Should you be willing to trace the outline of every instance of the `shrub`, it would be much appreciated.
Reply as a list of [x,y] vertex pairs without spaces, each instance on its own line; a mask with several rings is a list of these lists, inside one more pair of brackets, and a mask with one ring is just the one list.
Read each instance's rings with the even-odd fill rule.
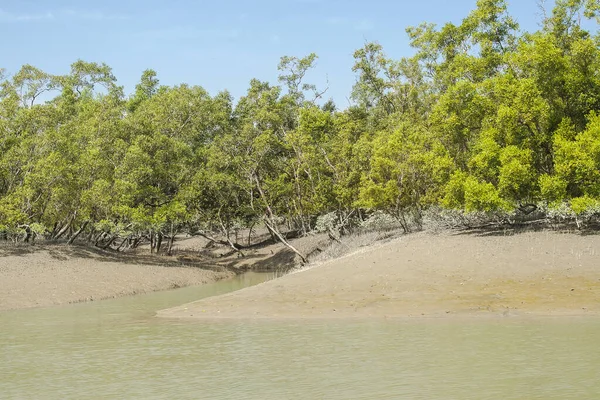
[[397,219],[387,213],[380,211],[376,211],[360,224],[360,228],[365,231],[388,231],[398,229],[402,228],[401,227]]
[[315,226],[315,231],[319,233],[329,232],[331,231],[336,232],[339,228],[339,220],[336,212],[331,212],[318,217]]

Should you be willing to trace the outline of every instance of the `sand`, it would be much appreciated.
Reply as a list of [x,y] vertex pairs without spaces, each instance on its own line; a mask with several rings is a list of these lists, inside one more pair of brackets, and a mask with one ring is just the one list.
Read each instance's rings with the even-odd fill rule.
[[[147,245],[133,251],[119,252],[82,245],[69,245],[42,241],[32,244],[0,242],[0,310],[41,307],[105,299],[209,283],[251,270],[283,273],[294,267],[297,261],[295,254],[280,243],[270,244],[266,230],[254,230],[251,243],[257,245],[243,250],[241,257],[227,246],[217,245],[209,247],[209,241],[201,237],[179,237],[173,249],[173,256],[151,255]],[[294,245],[307,255],[319,246],[324,247],[328,241],[327,235],[313,235],[294,240]],[[242,232],[239,240],[247,241],[248,232]]]
[[118,297],[174,288],[208,283],[233,276],[235,273],[222,269],[213,271],[191,266],[183,266],[177,261],[158,256],[123,255],[113,252],[106,252],[91,248],[72,246],[61,246],[27,245],[15,246],[7,245],[0,248],[0,310],[50,306]]
[[550,232],[530,232],[506,236],[502,234],[475,235],[457,234],[434,235],[425,233],[408,235],[384,244],[371,247],[348,256],[247,289],[157,312],[160,317],[184,319],[231,318],[239,319],[282,318],[385,318],[483,316],[559,316],[600,315],[600,235],[588,236]]

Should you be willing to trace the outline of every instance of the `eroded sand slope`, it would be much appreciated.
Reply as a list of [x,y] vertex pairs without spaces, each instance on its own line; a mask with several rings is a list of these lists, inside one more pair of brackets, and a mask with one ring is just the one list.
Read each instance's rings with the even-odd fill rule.
[[294,274],[244,290],[158,312],[158,316],[176,318],[358,318],[437,317],[448,317],[464,315],[510,316],[515,315],[600,315],[600,235],[586,236],[548,232],[533,232],[510,236],[438,235],[420,234],[412,235]]

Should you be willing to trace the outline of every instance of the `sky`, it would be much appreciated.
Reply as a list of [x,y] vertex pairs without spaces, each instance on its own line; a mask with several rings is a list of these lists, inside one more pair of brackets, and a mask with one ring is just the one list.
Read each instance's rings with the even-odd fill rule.
[[[202,86],[212,94],[228,89],[236,99],[244,95],[252,78],[277,83],[277,67],[280,57],[285,55],[302,57],[314,51],[319,57],[316,67],[306,79],[322,88],[329,87],[325,97],[333,98],[339,106],[346,107],[355,76],[351,70],[353,63],[352,53],[368,41],[379,41],[389,57],[396,59],[413,54],[404,28],[423,22],[443,23],[450,22],[459,23],[475,6],[477,0],[239,0],[112,0],[94,1],[72,0],[0,0],[0,68],[5,68],[9,74],[17,72],[23,64],[30,64],[52,74],[68,74],[70,64],[78,59],[107,63],[127,93],[131,93],[144,70],[149,68],[156,71],[161,84],[174,85],[183,83]],[[536,0],[511,0],[508,9],[524,30],[533,31],[539,28],[540,13]]]

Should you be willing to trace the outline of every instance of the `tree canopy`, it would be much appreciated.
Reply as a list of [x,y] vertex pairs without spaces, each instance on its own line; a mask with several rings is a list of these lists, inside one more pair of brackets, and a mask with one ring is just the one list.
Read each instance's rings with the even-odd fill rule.
[[354,52],[356,81],[351,91],[352,105],[339,110],[332,101],[323,101],[327,90],[306,81],[307,72],[317,64],[318,56],[281,57],[279,85],[252,79],[246,94],[236,102],[227,91],[212,95],[199,86],[162,86],[155,70],[145,70],[133,94],[126,96],[107,65],[77,60],[66,75],[56,76],[27,64],[12,76],[0,69],[0,234],[6,236],[26,231],[56,239],[84,237],[99,246],[131,246],[147,238],[158,251],[165,236],[171,240],[177,232],[221,231],[228,240],[232,229],[263,223],[276,234],[282,223],[306,233],[314,228],[317,217],[334,211],[340,218],[380,210],[396,218],[406,230],[420,224],[424,212],[432,207],[474,212],[512,212],[527,205],[564,210],[575,216],[600,214],[600,35],[591,29],[600,17],[600,0],[557,0],[536,32],[521,32],[503,0],[478,0],[476,8],[458,24],[438,26],[426,23],[406,29],[415,55],[397,61],[388,57],[379,43],[368,43]]

